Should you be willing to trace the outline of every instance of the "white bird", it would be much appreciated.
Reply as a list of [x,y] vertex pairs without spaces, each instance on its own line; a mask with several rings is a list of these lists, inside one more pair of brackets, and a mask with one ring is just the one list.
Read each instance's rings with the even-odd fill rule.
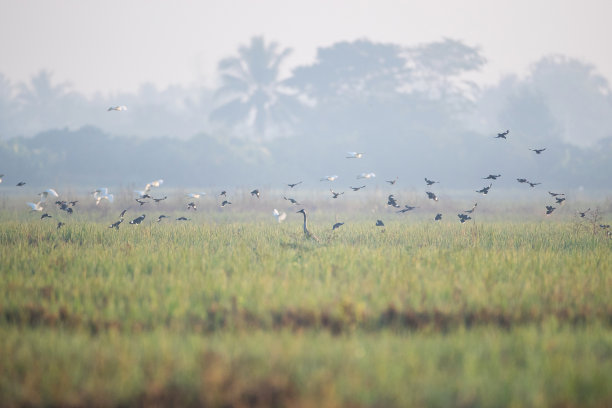
[[147,184],[145,188],[145,191],[148,192],[150,191],[152,187],[159,187],[164,181],[163,179],[159,179]]
[[359,159],[363,157],[363,153],[355,152],[347,152],[348,156],[345,158],[355,158]]
[[96,201],[96,205],[99,205],[100,201],[104,199],[108,200],[111,204],[114,200],[114,195],[109,193],[108,192],[108,188],[104,187],[105,188],[100,188],[96,189],[93,193],[94,198]]
[[41,202],[45,202],[48,196],[50,195],[55,197],[59,197],[59,194],[53,189],[48,189],[38,194],[40,197],[41,195]]
[[362,173],[356,177],[358,178],[356,179],[363,179],[363,178],[367,179],[374,178],[376,177],[375,173]]
[[107,109],[107,111],[125,111],[127,110],[127,106],[123,105],[119,105],[121,106],[112,106]]
[[320,181],[333,181],[337,179],[338,177],[337,175],[333,175],[331,176],[327,176],[321,179]]
[[26,203],[31,209],[31,211],[38,211],[42,212],[43,208],[41,204],[42,204],[42,200],[37,203],[28,202]]
[[278,223],[280,223],[285,220],[287,215],[285,212],[279,213],[280,212],[276,209],[274,209],[273,212],[273,214],[276,219]]
[[197,199],[206,194],[205,192],[198,192],[196,193],[188,193],[187,192],[186,197],[191,198],[195,198]]

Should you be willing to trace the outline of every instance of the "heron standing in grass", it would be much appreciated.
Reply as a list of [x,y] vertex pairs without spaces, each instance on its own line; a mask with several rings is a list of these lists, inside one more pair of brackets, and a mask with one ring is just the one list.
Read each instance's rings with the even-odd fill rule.
[[303,228],[305,236],[308,238],[314,239],[315,241],[320,242],[320,240],[308,229],[307,222],[307,215],[306,210],[302,209],[296,212],[297,213],[302,213],[304,218]]

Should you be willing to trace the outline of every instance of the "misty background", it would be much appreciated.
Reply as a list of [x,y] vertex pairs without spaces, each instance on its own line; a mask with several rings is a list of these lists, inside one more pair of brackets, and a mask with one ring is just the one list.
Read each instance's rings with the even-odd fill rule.
[[[286,70],[283,65],[294,51],[273,38],[254,36],[217,63],[218,84],[214,86],[175,85],[162,88],[144,81],[135,92],[84,95],[70,85],[56,80],[52,71],[43,69],[25,81],[15,81],[0,72],[0,174],[6,174],[4,186],[25,179],[30,185],[95,187],[143,184],[162,177],[169,186],[276,186],[304,180],[306,185],[320,187],[319,178],[334,174],[340,175],[334,186],[358,185],[357,174],[374,171],[377,184],[398,177],[400,186],[422,189],[423,176],[442,181],[446,188],[465,189],[482,188],[487,174],[503,174],[495,186],[517,189],[516,177],[542,182],[546,189],[609,191],[612,187],[612,96],[609,82],[590,61],[566,55],[546,55],[532,62],[526,74],[508,73],[492,84],[480,85],[470,79],[487,66],[487,56],[477,46],[450,37],[426,43],[377,42],[367,39],[335,42],[317,49],[315,61]],[[363,160],[344,159],[348,151],[364,152]],[[107,111],[113,105],[127,105],[128,111]],[[497,133],[510,129],[507,140],[495,139]],[[540,156],[529,148],[547,148]]]

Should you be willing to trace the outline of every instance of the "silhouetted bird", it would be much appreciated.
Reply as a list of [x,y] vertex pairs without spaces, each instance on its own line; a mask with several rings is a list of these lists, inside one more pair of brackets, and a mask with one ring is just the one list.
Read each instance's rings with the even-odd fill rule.
[[552,214],[552,212],[557,208],[549,205],[548,205],[544,208],[546,208],[546,215],[548,215]]
[[45,213],[41,215],[41,220],[45,218],[52,218],[52,216],[47,213]]
[[483,195],[487,195],[489,191],[489,190],[492,186],[492,184],[491,184],[487,187],[483,187],[482,189],[475,191],[478,193],[482,193]]
[[224,196],[225,198],[227,193],[225,190],[223,191],[218,195],[220,196]]
[[560,193],[550,192],[549,190],[548,194],[554,197],[562,195],[565,195],[565,193]]
[[440,213],[436,214],[436,215],[434,219],[436,221],[440,221],[442,219],[442,215],[443,214]]
[[331,188],[330,191],[331,192],[333,196],[331,197],[334,199],[339,198],[337,197],[344,194],[344,192],[339,192],[341,193],[334,192]]
[[15,185],[20,187],[25,185],[27,183],[25,182],[21,181],[17,183],[17,184]]
[[356,187],[350,187],[353,191],[357,191],[366,187],[365,184],[364,186]]
[[169,218],[166,215],[162,214],[158,216],[157,222],[159,222],[164,218]]
[[486,177],[482,179],[489,179],[496,180],[498,178],[502,176],[500,175],[496,175],[490,174]]
[[125,209],[121,212],[120,217],[122,220],[124,216],[127,211],[127,209]]
[[533,151],[537,154],[539,155],[540,154],[547,149],[545,148],[541,148],[543,149],[528,149],[532,151]]
[[464,211],[464,213],[468,214],[472,214],[475,210],[477,206],[477,203],[474,203],[473,207],[469,210]]
[[458,216],[460,220],[461,223],[463,223],[471,219],[472,219],[469,215],[465,214],[458,214]]
[[393,194],[392,194],[388,196],[388,200],[387,205],[392,206],[396,208],[398,208],[400,207],[395,198]]
[[57,228],[58,229],[59,229],[66,224],[60,221],[59,223],[58,221]]
[[232,203],[226,200],[224,200],[221,204],[220,206],[223,207],[227,205],[231,205]]
[[162,197],[164,198],[153,198],[154,202],[159,203],[159,202],[167,199],[167,196]]
[[187,210],[193,209],[195,212],[197,209],[197,207],[195,202],[189,202],[187,205]]
[[435,183],[439,183],[438,181],[430,180],[426,178],[424,178],[425,181],[428,186],[435,184]]
[[517,178],[516,180],[520,183],[530,183],[526,180],[528,179],[522,178]]
[[260,193],[258,189],[254,189],[256,190],[252,190],[250,193],[252,196],[256,196],[259,200],[260,196]]
[[438,201],[438,197],[432,192],[426,192],[427,195],[429,199],[436,201]]
[[319,243],[319,239],[308,229],[307,222],[307,215],[305,209],[300,210],[295,213],[302,213],[304,218],[303,226],[303,230],[306,237],[309,238],[313,239]]
[[563,203],[566,199],[566,197],[555,197],[556,203],[559,204],[563,204]]
[[382,227],[384,227],[385,226],[382,220],[377,220],[375,226]]
[[590,210],[590,208],[589,208],[583,212],[579,211],[578,212],[579,216],[583,219]]
[[286,184],[291,188],[293,188],[302,183],[302,181],[299,181],[301,182]]
[[73,200],[75,201],[68,201],[68,205],[69,203],[72,207],[76,206],[76,204],[80,201],[76,200]]
[[180,217],[175,220],[180,221],[187,221],[191,220],[183,216]]
[[332,230],[334,230],[342,226],[343,225],[345,224],[342,222],[338,222],[334,224],[332,228]]
[[536,186],[536,185],[540,185],[542,183],[538,182],[528,182],[528,183],[532,188]]
[[396,212],[399,213],[404,213],[412,210],[417,208],[419,208],[415,206],[405,205],[404,208]]
[[393,180],[387,180],[385,181],[391,185],[395,185],[398,179],[398,177],[397,177]]
[[73,208],[69,207],[65,209],[66,212],[71,215],[73,212]]
[[138,225],[145,219],[146,215],[144,214],[142,214],[142,215],[136,218],[129,222],[129,223],[134,225]]
[[291,202],[292,204],[296,205],[300,205],[300,203],[296,200],[292,198],[288,198],[284,196],[283,197],[284,199]]
[[509,130],[505,130],[507,131],[500,133],[499,132],[495,138],[501,138],[506,139],[506,137],[509,133]]
[[116,222],[111,224],[108,228],[112,228],[119,229],[119,225],[125,220],[122,218],[120,220]]
[[142,200],[138,198],[134,200],[139,203],[141,206],[149,202],[147,201]]

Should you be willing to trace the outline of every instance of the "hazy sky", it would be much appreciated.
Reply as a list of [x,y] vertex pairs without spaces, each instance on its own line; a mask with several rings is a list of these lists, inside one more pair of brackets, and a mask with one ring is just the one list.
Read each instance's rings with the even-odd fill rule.
[[375,41],[412,45],[439,40],[447,36],[480,47],[489,64],[477,80],[490,84],[506,73],[525,73],[529,65],[544,55],[558,53],[581,59],[593,64],[612,83],[612,54],[609,41],[612,36],[612,0],[432,0],[427,1],[355,0],[227,0],[211,1],[107,0],[99,1],[77,0],[0,0],[0,72],[13,81],[24,81],[42,69],[50,70],[56,82],[70,82],[74,89],[89,94],[100,92],[107,94],[135,91],[143,82],[152,82],[161,88],[174,84],[215,84],[216,63],[222,58],[234,54],[238,46],[249,42],[250,36],[259,35],[294,49],[286,67],[313,62],[317,47],[330,45],[338,41],[365,38]]

